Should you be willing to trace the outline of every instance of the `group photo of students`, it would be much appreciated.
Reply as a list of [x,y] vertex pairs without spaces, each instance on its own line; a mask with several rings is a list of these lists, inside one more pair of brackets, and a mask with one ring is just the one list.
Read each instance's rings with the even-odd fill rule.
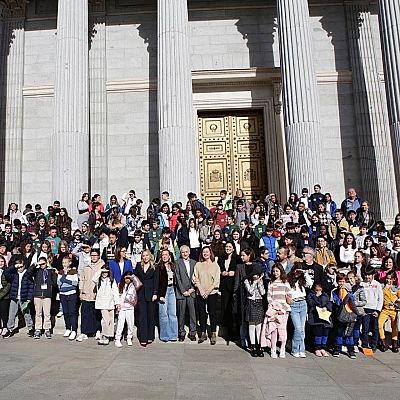
[[[0,218],[0,335],[6,340],[27,332],[27,340],[52,339],[56,326],[64,325],[64,340],[79,342],[94,340],[101,346],[150,346],[156,339],[165,342],[223,343],[237,345],[253,357],[285,358],[289,354],[295,358],[307,358],[306,349],[317,357],[346,356],[355,360],[359,351],[369,356],[378,350],[398,353],[398,334],[400,302],[400,214],[394,214],[391,226],[377,219],[367,200],[360,198],[354,188],[350,188],[345,199],[338,203],[316,183],[311,194],[305,187],[300,194],[293,193],[282,203],[273,192],[261,198],[248,198],[240,188],[233,194],[222,188],[218,202],[209,207],[195,193],[189,192],[186,199],[173,200],[167,191],[146,206],[133,189],[120,196],[113,195],[104,203],[100,194],[83,193],[72,213],[62,206],[62,198],[43,210],[41,204],[26,204],[23,210],[14,202]],[[77,215],[74,221],[69,214]]]

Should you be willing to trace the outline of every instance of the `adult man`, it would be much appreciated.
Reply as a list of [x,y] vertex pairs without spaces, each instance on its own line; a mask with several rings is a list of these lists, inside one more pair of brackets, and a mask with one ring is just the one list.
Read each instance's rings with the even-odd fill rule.
[[321,192],[321,187],[319,184],[315,184],[317,185],[314,185],[314,192],[309,198],[310,209],[315,212],[316,211],[318,210],[318,206],[322,203],[324,199],[324,195]]
[[362,202],[361,198],[357,196],[356,190],[353,188],[349,188],[348,191],[348,197],[342,202],[341,207],[342,210],[344,215],[347,215],[350,210],[354,210],[358,213],[359,210],[361,206]]
[[322,282],[323,278],[323,267],[319,264],[314,261],[314,257],[315,255],[314,251],[315,250],[310,247],[304,247],[302,254],[303,260],[302,269],[308,272],[313,282]]
[[369,203],[368,201],[364,201],[361,203],[361,207],[358,213],[358,221],[362,224],[366,224],[368,229],[368,231],[373,231],[375,227],[375,217],[374,213],[369,210]]
[[100,254],[98,249],[92,249],[90,253],[90,262],[84,266],[83,270],[80,276],[79,288],[81,303],[81,333],[76,340],[80,342],[95,334],[96,338],[100,339],[101,320],[101,316],[95,308],[96,290],[96,284],[93,280],[94,275],[103,268],[105,264],[103,260],[100,259]]
[[187,307],[189,314],[189,338],[192,342],[196,340],[196,323],[195,300],[196,295],[195,292],[195,288],[192,282],[193,273],[196,262],[189,258],[190,250],[189,246],[183,245],[180,250],[181,256],[178,260],[176,265],[175,274],[176,294],[178,317],[178,321],[179,341],[183,343],[186,333],[184,325],[185,321],[185,313]]
[[289,262],[288,258],[289,252],[288,248],[286,247],[280,247],[277,252],[277,262],[279,262],[283,267],[285,271],[285,273],[289,273],[292,267],[293,267],[293,263]]
[[317,248],[316,246],[315,255],[315,262],[325,268],[328,264],[332,263],[336,263],[336,261],[334,255],[332,251],[328,249],[327,244],[326,238],[322,236],[318,236],[316,242]]

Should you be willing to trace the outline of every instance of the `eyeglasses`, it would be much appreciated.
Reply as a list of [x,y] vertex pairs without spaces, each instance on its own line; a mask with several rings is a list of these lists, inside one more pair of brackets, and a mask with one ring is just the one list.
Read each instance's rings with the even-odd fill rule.
[[94,257],[99,257],[99,254],[92,254],[89,256]]
[[314,255],[312,253],[306,252],[302,252],[302,254],[303,256],[308,255]]

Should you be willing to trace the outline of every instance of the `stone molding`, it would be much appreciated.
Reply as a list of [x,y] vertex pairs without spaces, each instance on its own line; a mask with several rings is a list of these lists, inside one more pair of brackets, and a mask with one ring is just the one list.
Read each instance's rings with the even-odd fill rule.
[[0,0],[0,17],[6,19],[18,19],[25,18],[26,7],[29,2],[28,0]]

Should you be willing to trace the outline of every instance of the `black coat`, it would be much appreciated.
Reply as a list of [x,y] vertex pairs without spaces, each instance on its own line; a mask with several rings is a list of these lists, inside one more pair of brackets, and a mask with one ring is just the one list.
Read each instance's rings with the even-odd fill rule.
[[140,280],[143,284],[143,286],[138,292],[138,301],[146,301],[151,302],[153,294],[158,296],[159,282],[159,268],[157,267],[153,268],[149,268],[145,273],[142,267],[141,263],[137,263],[136,267],[133,271],[134,273]]
[[329,298],[328,294],[324,293],[323,292],[320,296],[316,296],[315,291],[310,291],[307,296],[308,316],[308,324],[312,326],[317,326],[332,327],[332,323],[328,323],[328,322],[320,319],[316,308],[317,306],[321,308],[326,308],[327,310],[332,312],[332,303]]
[[[225,292],[232,293],[233,293],[234,286],[235,280],[235,276],[231,277],[232,276],[222,276],[221,274],[220,279],[220,284],[219,288],[221,293]],[[237,265],[237,257],[235,253],[233,253],[231,259],[229,266],[228,271],[236,271]],[[218,264],[220,268],[221,272],[226,271],[225,266],[225,261],[226,259],[225,254],[223,257],[219,257],[218,260]]]
[[[53,298],[53,293],[57,287],[57,277],[53,269],[49,269],[35,268],[33,269],[29,268],[28,272],[34,279],[34,297],[47,298]],[[42,284],[45,284],[47,287],[44,289],[42,289]],[[47,277],[44,276],[47,275]]]
[[245,278],[250,275],[253,269],[254,263],[248,265],[242,264],[237,265],[235,277],[234,289],[233,310],[237,314],[238,318],[241,323],[245,321],[245,308],[247,299],[246,295],[246,291],[244,283]]

